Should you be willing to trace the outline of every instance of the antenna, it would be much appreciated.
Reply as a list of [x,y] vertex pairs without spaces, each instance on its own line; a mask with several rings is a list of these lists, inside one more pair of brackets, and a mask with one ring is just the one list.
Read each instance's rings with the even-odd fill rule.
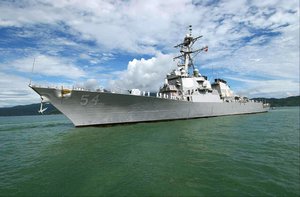
[[30,87],[31,84],[32,79],[31,81],[31,79],[33,74],[35,62],[35,58],[34,58],[32,67],[30,80],[29,85]]
[[190,36],[192,36],[192,25],[189,25]]

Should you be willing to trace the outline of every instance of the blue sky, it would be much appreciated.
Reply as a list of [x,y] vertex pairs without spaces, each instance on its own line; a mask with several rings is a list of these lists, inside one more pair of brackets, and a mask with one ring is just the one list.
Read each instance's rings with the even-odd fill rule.
[[[193,35],[204,35],[195,47],[209,46],[209,51],[198,55],[195,62],[201,73],[211,79],[219,77],[229,81],[231,88],[238,94],[250,97],[284,97],[294,95],[299,95],[299,0],[284,1],[272,0],[193,1],[189,0],[113,1],[89,0],[84,1],[74,0],[31,0],[23,1],[1,0],[0,8],[0,107],[39,102],[39,97],[27,86],[31,77],[34,84],[61,86],[62,85],[69,87],[76,86],[93,88],[102,87],[114,89],[126,89],[137,88],[147,91],[155,91],[162,85],[165,74],[177,67],[172,58],[178,53],[173,46],[181,42],[183,37],[187,33],[188,25],[193,25]],[[32,65],[34,58],[36,62],[33,75],[31,71]]]

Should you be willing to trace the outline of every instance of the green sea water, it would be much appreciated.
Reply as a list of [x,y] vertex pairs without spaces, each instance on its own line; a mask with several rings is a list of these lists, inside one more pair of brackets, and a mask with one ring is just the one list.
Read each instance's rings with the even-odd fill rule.
[[69,120],[62,115],[9,117],[0,117],[0,196],[300,196],[299,147],[299,106],[289,108],[278,108],[267,113],[248,115],[241,115],[199,119],[151,123],[145,123],[108,127],[95,127],[75,128]]

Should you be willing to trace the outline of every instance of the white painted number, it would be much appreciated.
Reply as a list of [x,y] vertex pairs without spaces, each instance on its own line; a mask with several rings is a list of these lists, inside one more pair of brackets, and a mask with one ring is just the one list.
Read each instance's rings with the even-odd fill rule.
[[[89,103],[89,95],[82,95],[81,99],[80,104],[84,106],[88,104]],[[99,94],[97,95],[93,98],[90,100],[91,103],[92,101],[92,104],[97,105],[99,101]]]
[[97,105],[99,97],[99,93],[98,95],[94,97],[91,101],[94,105]]
[[83,105],[87,105],[88,103],[88,99],[89,95],[82,95],[80,104]]

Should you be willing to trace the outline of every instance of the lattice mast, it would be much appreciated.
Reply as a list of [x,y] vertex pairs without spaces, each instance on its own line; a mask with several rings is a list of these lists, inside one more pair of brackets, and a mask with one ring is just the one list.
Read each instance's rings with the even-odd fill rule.
[[[172,59],[180,59],[182,63],[178,65],[178,66],[183,68],[187,74],[188,72],[189,67],[192,67],[194,71],[195,68],[193,63],[193,59],[199,52],[208,50],[208,46],[203,47],[199,49],[193,50],[192,47],[196,41],[202,37],[204,36],[200,35],[200,36],[194,38],[192,35],[192,25],[190,25],[189,28],[189,32],[185,37],[182,43],[179,44],[173,47],[178,48],[180,47],[180,51],[181,55],[175,57]],[[196,54],[192,57],[191,56],[192,54]]]

